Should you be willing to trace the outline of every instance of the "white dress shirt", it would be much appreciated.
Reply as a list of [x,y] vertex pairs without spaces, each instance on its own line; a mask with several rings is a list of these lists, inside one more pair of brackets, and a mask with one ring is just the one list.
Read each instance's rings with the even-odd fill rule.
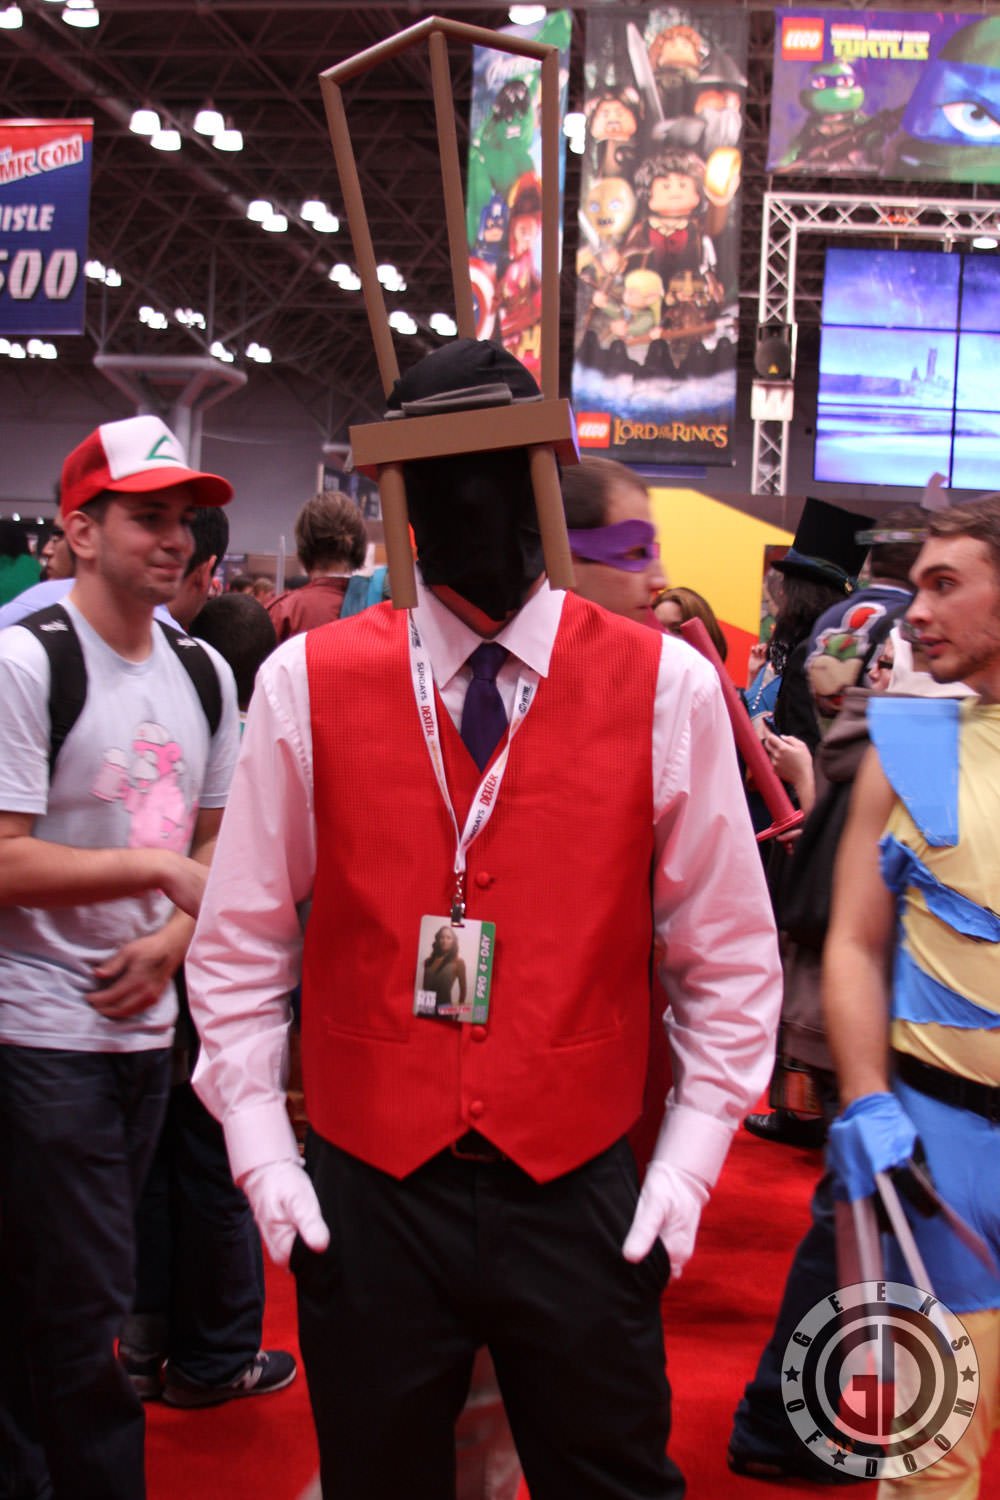
[[[764,1090],[771,1072],[781,993],[781,973],[771,909],[746,805],[724,701],[712,667],[686,643],[663,635],[653,719],[654,922],[666,953],[660,974],[671,1003],[665,1017],[674,1081],[658,1155],[711,1185],[719,1174],[735,1127]],[[290,991],[299,979],[302,941],[299,907],[311,896],[316,858],[310,707],[304,635],[282,645],[260,669],[237,768],[186,969],[190,1003],[203,1043],[193,1083],[206,1105],[223,1122],[234,1177],[297,1153],[284,1102]],[[465,661],[482,639],[423,587],[418,575],[417,623],[444,707],[458,727],[471,671]],[[509,717],[522,663],[540,676],[542,693],[565,596],[544,585],[495,638],[509,651],[496,682]]]

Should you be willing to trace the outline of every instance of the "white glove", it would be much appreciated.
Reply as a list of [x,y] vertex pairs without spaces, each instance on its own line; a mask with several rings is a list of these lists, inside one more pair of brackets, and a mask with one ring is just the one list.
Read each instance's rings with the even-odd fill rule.
[[684,1169],[653,1160],[648,1167],[629,1233],[623,1245],[623,1255],[629,1262],[638,1262],[645,1258],[659,1235],[669,1255],[672,1279],[678,1279],[692,1254],[702,1208],[709,1198],[709,1186]]
[[310,1250],[320,1254],[329,1246],[330,1234],[322,1215],[317,1197],[310,1179],[298,1160],[287,1159],[250,1169],[239,1181],[249,1201],[260,1232],[272,1260],[281,1267],[287,1267],[297,1232]]

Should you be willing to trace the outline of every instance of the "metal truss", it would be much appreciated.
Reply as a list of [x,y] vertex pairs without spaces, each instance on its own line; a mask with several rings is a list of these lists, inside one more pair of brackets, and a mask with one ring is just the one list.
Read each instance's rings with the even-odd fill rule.
[[[1000,229],[1000,202],[968,199],[932,201],[900,196],[874,198],[845,194],[816,194],[800,192],[764,193],[757,323],[796,326],[796,282],[801,235],[818,235],[829,238],[932,239],[948,251],[957,244],[987,235],[996,238]],[[790,421],[755,420],[753,424],[752,476],[754,494],[783,496],[786,492]]]

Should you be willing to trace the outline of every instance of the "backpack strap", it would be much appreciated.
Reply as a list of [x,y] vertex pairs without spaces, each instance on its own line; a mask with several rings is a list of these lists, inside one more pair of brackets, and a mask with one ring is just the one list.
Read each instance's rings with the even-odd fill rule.
[[[81,645],[68,611],[57,602],[16,622],[31,632],[44,648],[49,661],[50,677],[48,709],[50,722],[49,771],[50,782],[62,745],[80,716],[87,697],[87,674]],[[196,692],[212,737],[218,729],[222,713],[222,694],[215,668],[208,654],[199,643],[182,632],[156,621],[186,671]]]
[[48,708],[50,721],[49,776],[51,780],[56,760],[63,743],[79,717],[85,703],[87,691],[87,676],[81,645],[68,613],[61,604],[55,603],[23,618],[18,624],[31,632],[44,648],[49,661],[50,679]]
[[222,710],[222,695],[217,673],[211,658],[200,643],[182,631],[169,626],[163,620],[156,620],[168,643],[187,673],[197,694],[209,728],[210,736],[214,736],[221,722]]

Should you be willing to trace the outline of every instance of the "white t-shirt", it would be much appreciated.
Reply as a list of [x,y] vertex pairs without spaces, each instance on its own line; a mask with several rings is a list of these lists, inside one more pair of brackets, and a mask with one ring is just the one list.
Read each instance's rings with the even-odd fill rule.
[[[0,633],[0,810],[34,814],[33,836],[56,843],[89,848],[161,847],[187,853],[199,809],[224,806],[239,746],[239,723],[233,675],[224,660],[203,642],[219,674],[223,703],[221,722],[213,738],[193,684],[158,626],[153,627],[153,653],[140,664],[123,659],[92,629],[72,603],[66,603],[82,647],[87,674],[87,695],[81,714],[64,742],[49,783],[49,663],[43,647],[32,634],[16,625]],[[165,895],[153,893],[65,908],[0,907],[0,1043],[71,1050],[121,1052],[168,1046],[177,1011],[172,981],[154,1005],[137,1015],[117,1020],[100,1015],[85,998],[94,985],[91,965],[108,959],[122,944],[161,928],[173,910]]]

